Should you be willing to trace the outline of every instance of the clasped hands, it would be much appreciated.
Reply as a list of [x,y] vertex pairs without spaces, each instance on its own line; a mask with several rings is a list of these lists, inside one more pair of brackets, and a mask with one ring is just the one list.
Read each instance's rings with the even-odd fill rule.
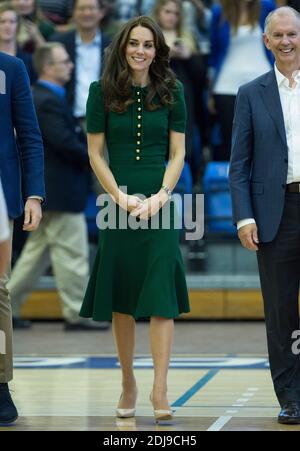
[[168,200],[168,196],[166,192],[163,191],[143,200],[137,196],[131,195],[121,195],[119,200],[119,204],[121,207],[129,212],[131,216],[145,220],[147,220],[152,217],[156,215],[158,212]]

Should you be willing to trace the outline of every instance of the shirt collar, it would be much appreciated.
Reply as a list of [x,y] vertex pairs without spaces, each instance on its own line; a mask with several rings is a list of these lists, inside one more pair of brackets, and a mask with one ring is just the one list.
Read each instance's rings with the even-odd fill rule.
[[[88,45],[100,45],[101,41],[101,34],[99,29],[96,33],[94,40],[89,43]],[[75,41],[76,39],[76,45],[86,45],[82,40],[80,35],[77,31]]]
[[38,84],[42,85],[46,87],[51,90],[51,91],[57,95],[62,98],[64,98],[66,93],[65,88],[54,83],[46,80],[38,80]]
[[[284,86],[289,87],[289,80],[281,73],[277,67],[276,63],[274,66],[277,83],[278,87]],[[298,87],[299,86],[300,80],[300,71],[295,71],[295,74],[294,79],[297,83]]]

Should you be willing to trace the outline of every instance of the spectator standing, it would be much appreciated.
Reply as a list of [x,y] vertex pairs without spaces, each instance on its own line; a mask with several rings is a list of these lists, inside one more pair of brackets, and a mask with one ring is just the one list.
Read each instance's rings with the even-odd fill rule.
[[197,38],[199,47],[202,54],[206,55],[209,53],[210,49],[209,33],[211,22],[212,15],[211,8],[202,0],[183,0],[184,22],[185,27],[191,31]]
[[12,3],[21,18],[21,19],[18,31],[18,45],[24,50],[32,53],[49,38],[55,31],[55,27],[51,22],[47,21],[39,7],[37,5],[37,0],[12,0]]
[[36,74],[33,68],[32,58],[31,54],[26,52],[19,47],[17,41],[17,32],[20,21],[20,19],[15,9],[10,2],[0,3],[0,51],[17,57],[24,61],[30,80],[30,83],[33,84],[36,80]]
[[84,122],[86,114],[86,103],[90,85],[95,79],[99,79],[103,68],[102,62],[105,48],[109,43],[108,38],[104,36],[101,30],[101,21],[105,13],[102,0],[76,0],[74,6],[74,15],[75,29],[70,31],[53,37],[53,40],[60,42],[64,45],[74,65],[74,71],[66,87],[67,91],[68,101],[72,109],[74,117],[82,124]]
[[299,12],[300,10],[300,0],[276,0],[276,3],[277,7],[288,6],[292,7],[293,8]]
[[184,85],[186,102],[188,114],[186,140],[187,157],[192,169],[195,180],[198,169],[193,163],[193,138],[194,126],[196,123],[201,131],[202,121],[202,112],[199,112],[203,104],[203,91],[206,86],[206,71],[205,64],[199,50],[195,37],[190,30],[184,28],[184,20],[183,9],[181,0],[157,0],[154,6],[153,13],[154,20],[156,21],[162,30],[167,44],[170,48],[171,66],[177,76]]
[[44,219],[38,232],[29,235],[20,257],[14,268],[9,285],[14,317],[19,319],[21,306],[35,286],[39,278],[45,271],[51,261],[58,290],[63,303],[63,310],[66,330],[87,330],[100,328],[89,321],[80,320],[78,316],[89,274],[88,255],[88,243],[86,223],[83,212],[86,205],[89,180],[89,161],[87,152],[85,135],[77,132],[72,115],[66,102],[64,85],[70,78],[73,66],[68,54],[61,44],[49,43],[39,48],[35,55],[35,64],[39,79],[33,90],[33,96],[45,149],[45,178],[47,193],[47,202],[44,209]]
[[[219,4],[214,5],[212,10],[211,41],[211,59],[210,63],[212,70],[213,98],[211,98],[210,109],[217,114],[221,126],[222,146],[214,155],[214,160],[228,161],[230,157],[232,123],[233,119],[236,96],[240,86],[269,71],[274,60],[270,52],[264,48],[263,39],[263,29],[266,16],[276,7],[272,0],[255,0],[251,1],[243,0],[221,0]],[[252,62],[255,54],[255,64]]]
[[143,15],[149,15],[155,3],[155,0],[114,0],[115,6],[115,11],[116,17],[120,22],[125,22],[135,17]]
[[56,25],[66,25],[72,17],[73,12],[74,0],[38,0],[38,5],[47,19],[51,22]]

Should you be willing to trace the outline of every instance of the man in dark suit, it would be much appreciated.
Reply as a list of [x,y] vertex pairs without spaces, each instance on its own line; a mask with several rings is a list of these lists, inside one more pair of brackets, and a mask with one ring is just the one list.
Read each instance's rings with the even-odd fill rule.
[[61,42],[65,47],[74,65],[74,70],[70,80],[66,85],[68,100],[73,112],[74,117],[80,121],[84,120],[86,114],[85,109],[90,83],[100,78],[102,70],[104,50],[109,43],[108,39],[101,31],[100,24],[104,15],[103,0],[76,0],[74,4],[74,20],[76,27],[74,30],[58,35],[53,36],[51,40],[57,42]]
[[[0,52],[0,134],[1,138],[0,151],[0,173],[10,219],[13,220],[22,214],[25,201],[25,214],[23,230],[32,231],[38,228],[41,218],[41,202],[45,196],[44,177],[43,146],[32,100],[29,80],[24,63],[16,58]],[[9,423],[15,421],[18,415],[9,392],[8,383],[13,378],[12,331],[11,305],[7,285],[9,274],[0,278],[0,330],[6,334],[6,353],[0,356],[0,423]]]
[[45,149],[45,177],[47,193],[47,202],[44,208],[44,219],[38,231],[30,234],[15,266],[8,286],[11,294],[14,317],[18,318],[23,303],[36,285],[37,281],[51,263],[62,304],[66,330],[97,330],[109,327],[107,323],[94,323],[88,320],[80,320],[79,314],[89,274],[89,253],[87,227],[84,212],[87,201],[89,182],[89,161],[85,135],[76,126],[65,97],[64,86],[69,80],[74,66],[61,43],[48,43],[40,47],[36,52],[34,60],[39,79],[33,89],[33,97]]
[[299,328],[298,298],[300,277],[300,111],[300,14],[292,8],[284,7],[274,11],[267,17],[264,37],[267,48],[273,52],[276,62],[273,70],[241,88],[238,94],[234,119],[230,179],[233,207],[233,218],[238,228],[238,235],[244,247],[257,252],[262,291],[264,300],[270,365],[276,394],[282,409],[278,419],[279,423],[300,424],[300,361],[294,346],[293,335]]

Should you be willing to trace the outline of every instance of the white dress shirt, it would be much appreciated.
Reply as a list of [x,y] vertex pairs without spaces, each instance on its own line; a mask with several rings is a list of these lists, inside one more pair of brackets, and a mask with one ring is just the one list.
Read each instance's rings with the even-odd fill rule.
[[[289,80],[280,72],[275,63],[275,73],[279,91],[280,98],[284,119],[288,151],[288,165],[287,184],[295,182],[300,182],[300,104],[300,71],[295,72],[294,77],[294,83],[293,87],[289,87]],[[239,229],[248,224],[255,223],[254,218],[249,218],[237,222],[237,228]]]
[[86,102],[87,102],[90,84],[94,81],[99,79],[101,70],[101,54],[100,50],[102,37],[100,32],[97,33],[93,41],[89,43],[83,43],[79,34],[76,34],[76,53],[75,74],[76,78],[75,83],[75,92],[74,115],[76,118],[85,117],[86,113]]
[[2,186],[0,181],[0,242],[2,242],[8,240],[10,236],[10,232],[8,220],[6,205],[5,201]]

